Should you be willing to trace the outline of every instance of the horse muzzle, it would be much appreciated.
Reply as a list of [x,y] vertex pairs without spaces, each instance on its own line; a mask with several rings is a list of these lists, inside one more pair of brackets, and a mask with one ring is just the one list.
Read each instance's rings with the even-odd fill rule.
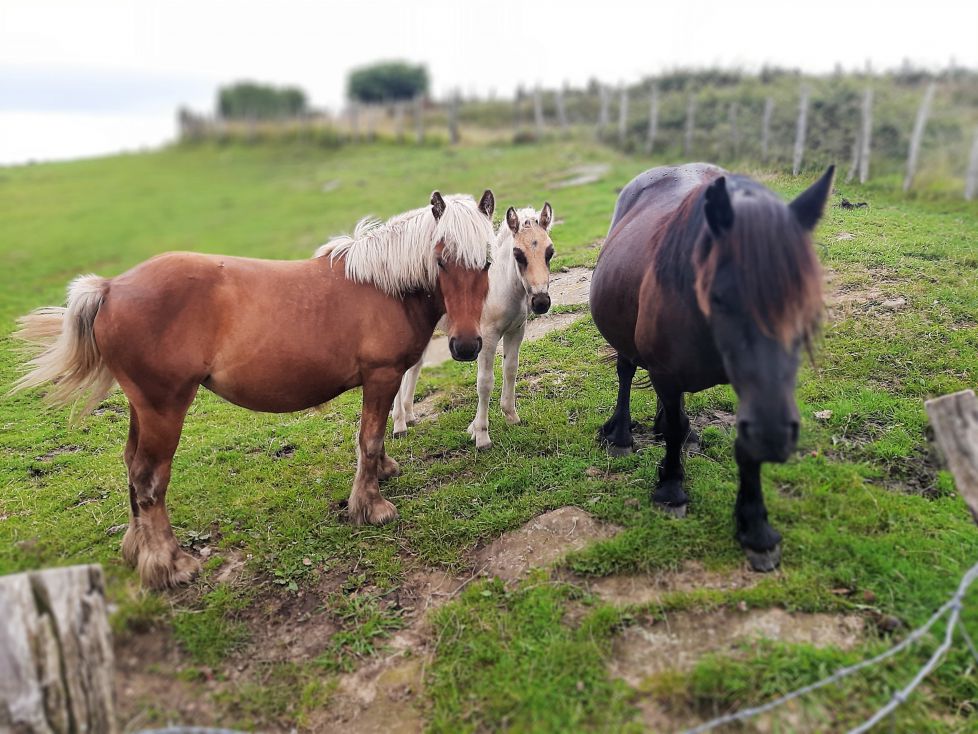
[[550,309],[551,303],[551,299],[548,293],[542,292],[544,293],[536,293],[531,296],[530,303],[531,308],[534,313],[540,315],[544,314]]
[[449,341],[449,348],[452,358],[457,361],[472,361],[476,359],[481,350],[483,341],[480,335],[472,338],[451,337]]
[[764,425],[754,422],[740,420],[737,424],[737,439],[743,449],[752,460],[758,462],[785,463],[796,448],[799,432],[799,423],[795,421],[789,421],[772,425]]

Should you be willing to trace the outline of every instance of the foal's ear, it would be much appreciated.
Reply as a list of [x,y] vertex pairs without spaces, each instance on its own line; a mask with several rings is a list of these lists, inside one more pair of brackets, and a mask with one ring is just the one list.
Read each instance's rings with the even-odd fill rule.
[[479,208],[488,218],[492,219],[495,207],[495,202],[493,192],[488,188],[483,194],[479,202]]
[[830,165],[821,178],[790,203],[789,207],[802,227],[809,231],[813,230],[823,213],[826,203],[831,191],[834,177],[835,165]]
[[549,232],[552,226],[553,216],[552,208],[549,202],[545,202],[541,211],[539,219],[539,224],[545,231]]
[[435,219],[439,220],[443,214],[446,208],[446,204],[442,195],[437,190],[432,193],[430,202],[432,209],[432,213]]
[[515,208],[511,206],[508,209],[506,213],[506,220],[507,224],[514,235],[518,233],[520,228],[520,221]]
[[705,214],[708,225],[711,231],[715,236],[719,236],[732,227],[734,219],[734,214],[726,185],[725,177],[721,176],[714,181],[705,191]]

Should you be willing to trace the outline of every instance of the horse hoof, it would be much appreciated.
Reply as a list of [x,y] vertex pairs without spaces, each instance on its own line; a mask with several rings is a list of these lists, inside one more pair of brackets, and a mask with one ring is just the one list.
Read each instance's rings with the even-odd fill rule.
[[774,571],[780,564],[782,555],[781,544],[779,544],[770,550],[766,551],[757,551],[749,548],[745,548],[745,552],[752,569],[757,572],[764,573],[768,573]]
[[407,429],[400,431],[394,431],[392,435],[394,439],[398,439],[403,438],[407,436]]
[[485,451],[490,449],[492,445],[491,440],[487,439],[483,442],[476,441],[476,449],[479,451]]
[[605,444],[607,453],[613,457],[621,457],[633,454],[634,453],[634,449],[633,445],[625,446],[620,446],[609,442]]
[[521,423],[521,420],[518,414],[515,413],[509,414],[504,413],[504,419],[507,424],[512,425],[516,425]]
[[367,524],[376,526],[386,524],[392,521],[398,517],[398,512],[395,506],[387,500],[382,499],[372,504],[366,513],[365,519]]
[[679,519],[686,518],[687,513],[688,502],[680,505],[675,505],[660,503],[654,503],[656,507],[671,517]]

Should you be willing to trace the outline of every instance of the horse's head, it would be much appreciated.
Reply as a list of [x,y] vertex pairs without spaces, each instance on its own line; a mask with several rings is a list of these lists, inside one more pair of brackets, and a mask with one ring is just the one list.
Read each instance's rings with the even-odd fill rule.
[[785,461],[797,445],[800,418],[794,394],[802,344],[808,347],[822,311],[820,268],[809,236],[822,215],[832,185],[834,166],[815,183],[788,205],[754,182],[737,179],[729,187],[726,178],[717,178],[705,191],[703,203],[706,226],[695,252],[697,298],[700,310],[706,316],[727,375],[739,399],[737,419],[737,449],[755,461]]
[[512,206],[506,211],[506,223],[514,237],[513,256],[517,265],[517,272],[530,300],[531,309],[537,314],[543,314],[549,310],[551,302],[549,294],[549,265],[555,251],[549,233],[553,219],[552,206],[546,201],[538,217],[534,211],[530,217],[528,211],[517,212]]
[[[494,209],[494,197],[491,190],[486,190],[478,204],[478,209],[487,220],[476,226],[449,227],[453,240],[450,244],[442,237],[435,246],[438,270],[437,277],[438,287],[443,299],[447,315],[449,346],[452,357],[459,361],[471,361],[476,359],[482,347],[480,324],[484,302],[488,292],[488,273],[489,263],[486,257],[492,232],[491,222]],[[431,210],[436,220],[441,221],[446,212],[446,201],[437,190],[431,197]],[[460,254],[481,251],[484,255],[475,267]],[[472,242],[460,242],[459,238],[470,238]]]

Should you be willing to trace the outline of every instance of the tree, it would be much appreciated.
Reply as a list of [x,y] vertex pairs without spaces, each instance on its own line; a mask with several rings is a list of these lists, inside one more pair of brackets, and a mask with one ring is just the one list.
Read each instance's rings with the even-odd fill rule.
[[348,96],[352,99],[367,103],[390,102],[411,99],[427,91],[429,82],[427,69],[422,65],[415,66],[402,61],[392,61],[372,64],[352,71],[348,80]]
[[226,119],[269,119],[298,116],[304,113],[308,107],[305,93],[297,87],[281,87],[244,81],[220,88],[218,92],[218,115]]

